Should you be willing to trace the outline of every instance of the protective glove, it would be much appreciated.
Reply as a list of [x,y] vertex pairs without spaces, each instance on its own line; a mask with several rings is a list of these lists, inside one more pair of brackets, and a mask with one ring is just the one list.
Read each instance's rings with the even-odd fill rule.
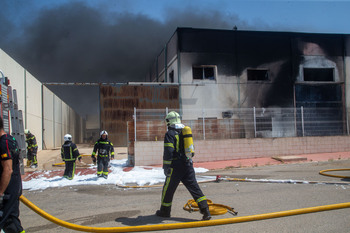
[[113,160],[114,159],[114,155],[115,154],[111,155],[111,159]]
[[164,170],[164,175],[167,177],[171,175],[172,171],[172,167],[171,169],[170,165],[163,165],[163,170],[164,168],[163,172]]
[[78,157],[78,161],[81,162],[82,158],[83,157]]
[[94,164],[96,164],[96,157],[92,155],[91,157]]

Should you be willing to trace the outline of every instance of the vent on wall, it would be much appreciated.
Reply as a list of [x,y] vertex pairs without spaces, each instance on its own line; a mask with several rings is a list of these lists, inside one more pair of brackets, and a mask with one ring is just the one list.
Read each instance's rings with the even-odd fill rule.
[[233,114],[233,112],[231,111],[226,111],[222,112],[222,117],[225,118],[231,118]]

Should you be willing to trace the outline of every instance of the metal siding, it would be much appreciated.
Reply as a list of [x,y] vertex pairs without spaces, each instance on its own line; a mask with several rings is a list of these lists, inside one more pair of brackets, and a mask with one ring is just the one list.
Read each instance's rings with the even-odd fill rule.
[[138,109],[164,109],[167,107],[173,109],[179,109],[179,86],[164,86],[156,85],[152,86],[132,85],[123,85],[113,86],[101,85],[100,88],[101,97],[100,101],[101,109],[101,127],[109,132],[109,138],[115,146],[128,146],[127,131],[127,121],[133,121],[134,107]]

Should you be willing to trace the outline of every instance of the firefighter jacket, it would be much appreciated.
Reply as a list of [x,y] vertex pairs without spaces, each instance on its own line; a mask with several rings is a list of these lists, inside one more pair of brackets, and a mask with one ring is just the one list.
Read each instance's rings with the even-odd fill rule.
[[186,156],[185,156],[183,140],[182,132],[181,134],[182,129],[176,129],[170,126],[169,125],[167,133],[165,134],[164,143],[163,164],[163,169],[165,169],[171,165],[173,160],[182,160],[186,161],[188,160]]
[[33,134],[30,133],[26,135],[27,150],[29,150],[34,149],[38,147],[37,143],[36,138]]
[[82,156],[79,153],[79,152],[76,145],[70,141],[66,141],[62,146],[61,151],[61,156],[63,161],[75,161],[75,160],[80,158]]
[[100,138],[95,144],[94,147],[92,154],[93,158],[97,153],[98,156],[103,157],[107,157],[111,156],[113,160],[114,158],[114,149],[113,145],[107,138],[105,139]]
[[[20,166],[19,155],[20,155],[17,142],[14,137],[9,134],[6,134],[0,137],[0,161],[11,159],[12,159],[12,167],[13,171],[12,176],[17,175],[21,176],[20,175]],[[0,162],[0,176],[1,176],[3,169]]]

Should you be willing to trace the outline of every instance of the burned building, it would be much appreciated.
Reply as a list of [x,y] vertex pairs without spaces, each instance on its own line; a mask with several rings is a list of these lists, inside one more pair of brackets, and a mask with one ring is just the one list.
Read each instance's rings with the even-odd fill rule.
[[[205,119],[241,119],[240,109],[255,108],[259,109],[258,117],[254,117],[255,132],[251,132],[245,125],[244,137],[258,136],[262,137],[307,136],[320,136],[343,135],[348,133],[347,120],[347,82],[350,65],[348,52],[350,48],[350,35],[282,32],[224,30],[185,28],[178,28],[172,36],[156,60],[150,73],[151,81],[156,82],[174,83],[179,85],[179,105],[184,120],[200,119],[196,109],[214,109],[205,115]],[[303,125],[298,125],[284,118],[292,114],[296,122],[303,117]],[[327,123],[329,130],[315,130],[320,122]],[[296,109],[293,113],[284,114],[283,110],[289,108]],[[316,122],[313,116],[318,116]]]

